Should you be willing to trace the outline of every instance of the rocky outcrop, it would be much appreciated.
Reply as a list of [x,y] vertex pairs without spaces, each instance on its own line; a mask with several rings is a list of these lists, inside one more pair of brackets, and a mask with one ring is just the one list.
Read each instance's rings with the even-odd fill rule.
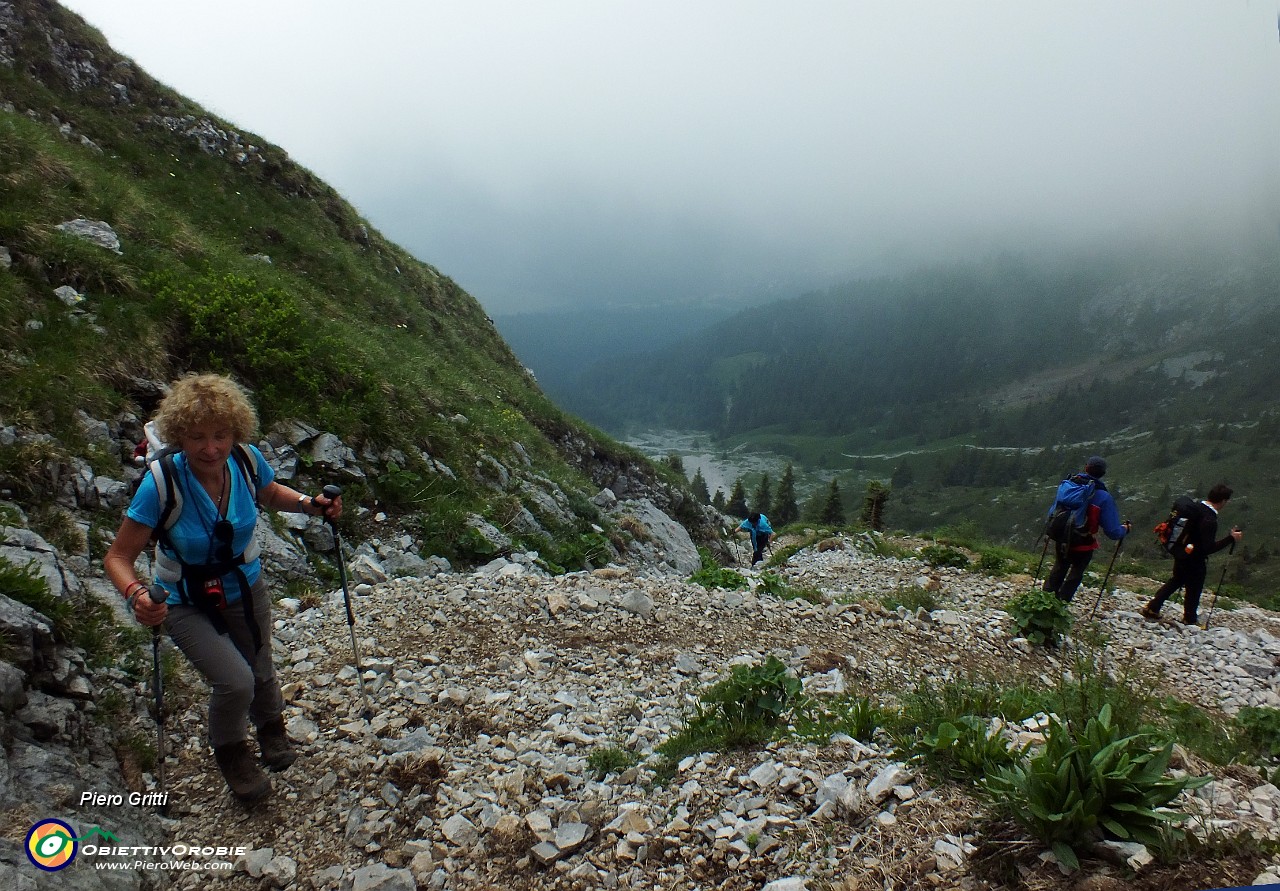
[[[111,801],[127,801],[131,792],[144,793],[140,785],[130,789],[120,765],[122,739],[112,724],[117,721],[131,722],[135,713],[145,713],[144,676],[131,677],[118,669],[90,669],[82,652],[61,639],[49,617],[0,593],[0,684],[0,807],[10,818],[11,831],[0,842],[0,886],[11,888],[53,887],[28,860],[22,845],[12,839],[39,821],[52,818],[72,821],[74,831],[83,835],[96,825],[134,842],[164,839],[171,829],[148,808],[111,805]],[[81,593],[78,582],[47,543],[25,531],[2,526],[0,557],[22,566],[21,551],[40,555],[39,576],[63,581],[63,597]],[[128,869],[106,876],[86,870],[47,875],[60,887],[75,889],[150,889],[167,882],[163,875],[140,869]]]

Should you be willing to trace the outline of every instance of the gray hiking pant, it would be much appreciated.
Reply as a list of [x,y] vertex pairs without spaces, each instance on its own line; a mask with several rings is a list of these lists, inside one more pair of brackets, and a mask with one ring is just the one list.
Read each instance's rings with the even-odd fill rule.
[[208,725],[209,741],[214,748],[248,739],[247,719],[258,727],[282,716],[283,702],[272,658],[270,604],[265,583],[260,579],[253,586],[252,596],[255,616],[261,633],[262,646],[255,655],[252,634],[240,601],[230,604],[222,613],[229,630],[227,635],[219,634],[208,616],[194,606],[170,605],[164,625],[173,641],[210,685]]

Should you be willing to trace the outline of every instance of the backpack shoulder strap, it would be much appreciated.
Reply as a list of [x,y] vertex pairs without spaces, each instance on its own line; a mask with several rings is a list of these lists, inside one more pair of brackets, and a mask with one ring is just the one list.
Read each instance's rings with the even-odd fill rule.
[[260,487],[260,479],[257,465],[254,455],[246,444],[238,443],[232,448],[232,455],[242,474],[250,490],[251,499],[256,503],[258,491]]
[[176,523],[181,514],[183,502],[182,485],[178,482],[175,461],[175,453],[171,451],[163,451],[148,464],[149,471],[155,481],[160,505],[160,512],[155,531],[159,537]]

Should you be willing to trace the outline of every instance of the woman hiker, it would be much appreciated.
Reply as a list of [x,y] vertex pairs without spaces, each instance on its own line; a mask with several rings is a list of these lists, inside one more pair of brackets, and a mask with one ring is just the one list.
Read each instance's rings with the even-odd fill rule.
[[[283,701],[272,658],[270,602],[254,537],[259,507],[336,519],[342,511],[341,498],[309,497],[279,483],[258,448],[246,443],[256,430],[258,417],[243,388],[227,377],[206,373],[178,379],[160,405],[155,421],[162,439],[179,450],[152,462],[103,561],[108,575],[143,626],[163,625],[176,645],[209,683],[208,736],[217,764],[234,796],[249,804],[271,793],[271,783],[252,754],[247,724],[255,726],[262,763],[272,770],[285,770],[297,757],[283,727]],[[143,582],[134,570],[138,556],[155,539],[155,578]]]

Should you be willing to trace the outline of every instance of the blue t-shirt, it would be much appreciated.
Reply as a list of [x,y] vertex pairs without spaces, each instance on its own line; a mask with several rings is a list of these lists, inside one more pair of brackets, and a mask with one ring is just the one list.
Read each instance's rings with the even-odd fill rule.
[[749,531],[752,540],[754,542],[758,533],[765,533],[772,534],[773,532],[767,516],[762,513],[759,517],[759,522],[757,527],[752,525],[749,518],[742,521],[738,529]]
[[[181,560],[189,564],[204,564],[215,562],[214,554],[218,544],[213,531],[215,523],[220,519],[214,502],[191,473],[185,454],[180,452],[174,458],[175,486],[181,487],[183,501],[180,515],[167,533]],[[239,464],[233,454],[226,459],[230,483],[226,519],[233,525],[232,554],[241,554],[252,541],[258,516],[257,508]],[[160,500],[154,476],[148,472],[144,476],[127,511],[129,518],[154,530],[159,521]],[[256,447],[249,445],[248,450],[257,467],[259,493],[274,480],[274,471]],[[227,603],[239,601],[242,592],[234,572],[222,578]],[[253,586],[261,572],[261,560],[256,558],[242,567],[247,582]],[[175,586],[157,579],[153,582],[167,593],[166,604],[176,605],[182,602]]]

